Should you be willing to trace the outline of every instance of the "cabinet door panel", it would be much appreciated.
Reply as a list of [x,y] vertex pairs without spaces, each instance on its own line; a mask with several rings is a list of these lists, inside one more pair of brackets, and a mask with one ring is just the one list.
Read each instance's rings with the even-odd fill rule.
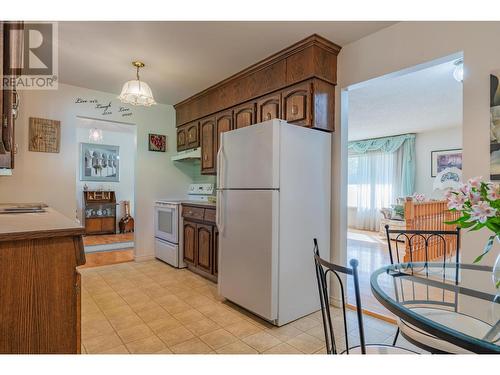
[[211,174],[215,173],[215,154],[214,150],[215,144],[215,117],[203,119],[200,123],[201,139],[201,154],[202,158],[201,163],[201,174]]
[[237,107],[234,110],[234,125],[235,129],[241,128],[255,124],[255,102],[250,102]]
[[105,232],[115,233],[116,231],[116,222],[114,217],[112,218],[104,218],[100,219],[103,221],[101,223],[102,227],[102,231]]
[[212,251],[213,247],[212,228],[211,226],[201,224],[197,224],[197,232],[198,250],[196,260],[196,265],[201,269],[208,272],[212,273],[212,268],[213,256]]
[[186,130],[187,130],[185,125],[184,125],[177,128],[177,151],[181,151],[187,149],[187,135]]
[[311,110],[311,84],[309,81],[292,87],[283,91],[282,108],[284,120],[294,124],[306,126],[311,126]]
[[187,148],[195,148],[199,147],[199,132],[198,128],[199,126],[198,122],[194,122],[187,125],[186,128],[187,144]]
[[195,263],[196,255],[196,230],[197,224],[184,220],[183,231],[183,251],[184,255],[183,257],[185,261],[191,263]]
[[216,115],[216,125],[217,131],[216,129],[215,151],[217,154],[220,144],[220,135],[225,132],[229,131],[233,129],[233,114],[231,109],[230,111],[228,111],[222,112]]
[[258,100],[257,103],[257,123],[277,118],[281,118],[281,97],[280,93],[277,93]]

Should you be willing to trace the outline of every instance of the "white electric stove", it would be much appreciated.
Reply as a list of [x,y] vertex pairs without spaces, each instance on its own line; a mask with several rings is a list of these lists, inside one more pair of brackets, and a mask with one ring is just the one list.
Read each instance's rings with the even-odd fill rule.
[[186,264],[183,260],[183,249],[181,204],[192,202],[208,202],[208,197],[214,195],[214,184],[190,184],[188,190],[188,199],[182,200],[157,200],[154,205],[155,245],[155,257],[177,268],[185,268]]

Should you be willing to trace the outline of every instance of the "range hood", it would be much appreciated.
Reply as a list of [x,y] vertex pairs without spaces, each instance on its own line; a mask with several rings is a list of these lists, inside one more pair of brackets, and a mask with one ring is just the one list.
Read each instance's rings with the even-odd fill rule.
[[177,155],[171,157],[172,162],[173,161],[180,161],[201,160],[201,149],[199,148],[195,148],[197,149],[193,149],[179,152]]

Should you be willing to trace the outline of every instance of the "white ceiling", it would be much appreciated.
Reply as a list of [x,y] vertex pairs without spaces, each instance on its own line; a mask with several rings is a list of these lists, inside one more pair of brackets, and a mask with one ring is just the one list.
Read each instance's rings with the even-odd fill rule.
[[142,70],[141,78],[151,86],[157,102],[165,104],[174,104],[206,88],[264,58],[314,33],[318,34],[342,46],[391,25],[395,22],[59,22],[59,82],[119,94],[124,82],[135,77],[135,72],[131,64],[132,60],[139,59],[146,63],[146,68]]
[[427,131],[462,126],[462,83],[457,82],[453,77],[454,63],[452,61],[394,78],[377,80],[363,87],[349,91],[348,136],[349,140],[356,140],[408,133],[417,133]]

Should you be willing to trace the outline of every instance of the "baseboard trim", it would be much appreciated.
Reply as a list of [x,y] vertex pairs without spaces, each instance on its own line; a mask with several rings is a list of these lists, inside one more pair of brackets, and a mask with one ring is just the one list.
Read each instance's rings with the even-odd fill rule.
[[152,260],[156,259],[154,255],[152,254],[150,255],[141,255],[139,256],[135,255],[134,261],[139,262],[149,261]]

